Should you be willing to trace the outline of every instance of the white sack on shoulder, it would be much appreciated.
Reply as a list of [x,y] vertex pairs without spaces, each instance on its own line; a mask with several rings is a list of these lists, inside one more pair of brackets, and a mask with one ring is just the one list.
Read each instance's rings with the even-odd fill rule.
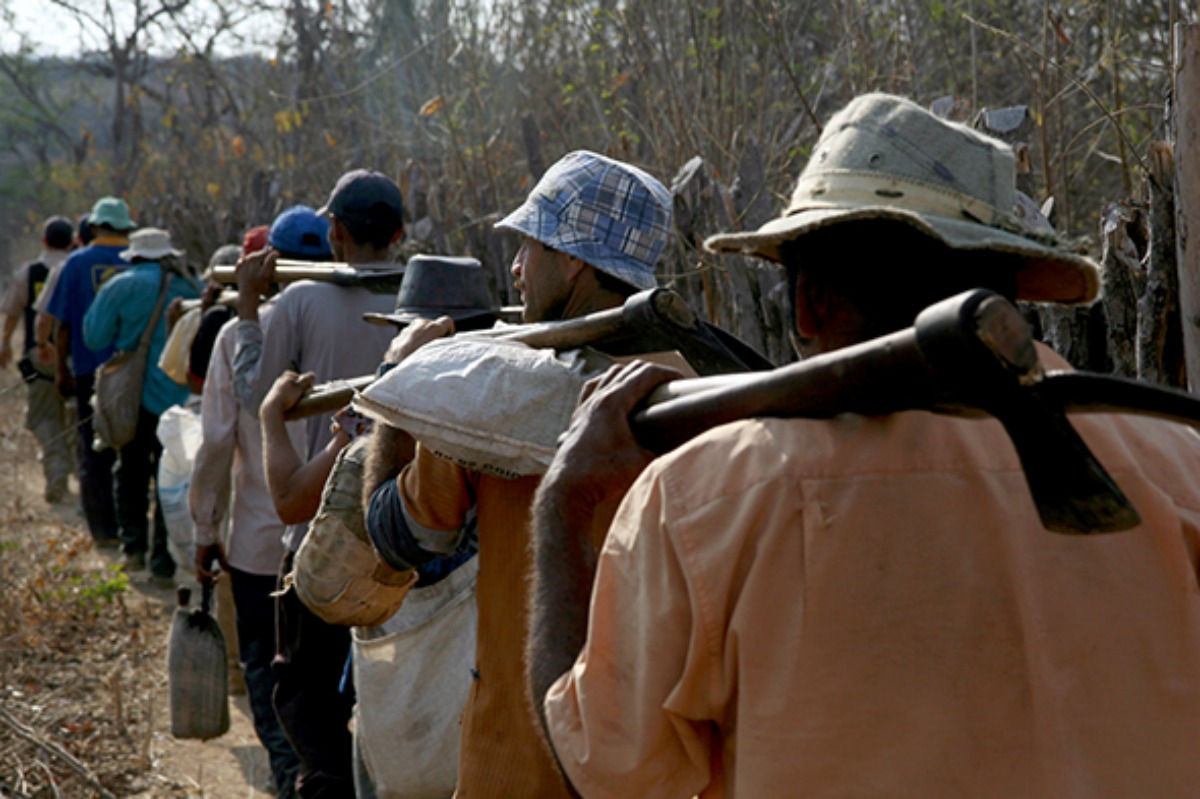
[[535,349],[518,343],[460,336],[427,344],[355,398],[355,406],[363,413],[408,432],[427,448],[466,467],[506,477],[543,474],[554,457],[559,436],[566,430],[583,384],[604,368],[576,350],[557,353],[549,349]]

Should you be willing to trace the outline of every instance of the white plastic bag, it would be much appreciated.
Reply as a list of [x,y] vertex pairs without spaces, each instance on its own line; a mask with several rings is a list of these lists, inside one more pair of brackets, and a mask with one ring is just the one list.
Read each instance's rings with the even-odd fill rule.
[[171,406],[160,416],[156,434],[163,447],[157,478],[157,494],[167,529],[169,551],[179,567],[190,571],[194,565],[193,525],[189,511],[188,496],[194,459],[202,441],[201,420],[196,410],[183,406]]

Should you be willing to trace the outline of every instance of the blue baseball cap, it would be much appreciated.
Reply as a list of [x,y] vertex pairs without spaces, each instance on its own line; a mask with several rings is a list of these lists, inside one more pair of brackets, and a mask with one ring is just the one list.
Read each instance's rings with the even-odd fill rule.
[[299,259],[316,261],[329,260],[333,254],[328,240],[329,224],[327,220],[319,215],[309,206],[298,205],[284,211],[275,219],[270,228],[267,239],[268,244],[285,256]]
[[587,151],[576,151],[565,156],[547,170],[524,203],[495,227],[521,233],[553,249],[565,252],[622,281],[642,290],[656,288],[655,268],[670,240],[673,225],[672,198],[661,182],[636,167]]
[[392,230],[400,228],[403,222],[403,198],[399,186],[384,174],[359,168],[345,174],[338,180],[326,203],[317,213],[323,216],[331,215],[340,220],[355,222],[375,228],[388,228]]

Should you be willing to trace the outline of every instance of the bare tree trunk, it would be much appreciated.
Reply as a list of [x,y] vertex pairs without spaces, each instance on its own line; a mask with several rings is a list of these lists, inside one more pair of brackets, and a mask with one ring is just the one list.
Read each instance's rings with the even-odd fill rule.
[[1193,392],[1200,388],[1200,295],[1200,248],[1191,240],[1190,232],[1193,228],[1200,234],[1200,198],[1194,188],[1200,185],[1200,24],[1178,24],[1176,28],[1176,52],[1174,97],[1175,107],[1175,184],[1180,190],[1176,198],[1176,223],[1177,263],[1184,349],[1188,384]]
[[1144,279],[1140,262],[1139,243],[1145,244],[1144,218],[1140,209],[1127,202],[1109,204],[1101,214],[1102,252],[1101,260],[1103,286],[1102,301],[1107,321],[1106,333],[1113,374],[1133,378],[1137,373],[1136,343],[1138,336],[1138,305]]
[[1159,141],[1150,146],[1151,177],[1149,223],[1150,238],[1145,289],[1138,308],[1138,378],[1182,388],[1186,383],[1179,303],[1177,274],[1173,151],[1169,142]]

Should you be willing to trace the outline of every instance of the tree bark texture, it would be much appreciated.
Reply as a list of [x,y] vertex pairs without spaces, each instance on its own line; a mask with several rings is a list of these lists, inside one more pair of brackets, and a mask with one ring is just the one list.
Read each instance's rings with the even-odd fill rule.
[[1149,250],[1146,262],[1146,285],[1138,306],[1138,378],[1180,388],[1186,387],[1186,369],[1184,359],[1179,301],[1175,214],[1174,150],[1169,142],[1160,141],[1152,144],[1149,151],[1151,174],[1149,201]]
[[1194,393],[1200,386],[1200,301],[1200,246],[1191,240],[1190,231],[1194,229],[1200,234],[1200,196],[1195,189],[1200,186],[1200,24],[1181,24],[1176,26],[1176,62],[1174,66],[1175,138],[1175,185],[1179,190],[1176,197],[1176,234],[1180,301],[1185,359],[1189,387]]

